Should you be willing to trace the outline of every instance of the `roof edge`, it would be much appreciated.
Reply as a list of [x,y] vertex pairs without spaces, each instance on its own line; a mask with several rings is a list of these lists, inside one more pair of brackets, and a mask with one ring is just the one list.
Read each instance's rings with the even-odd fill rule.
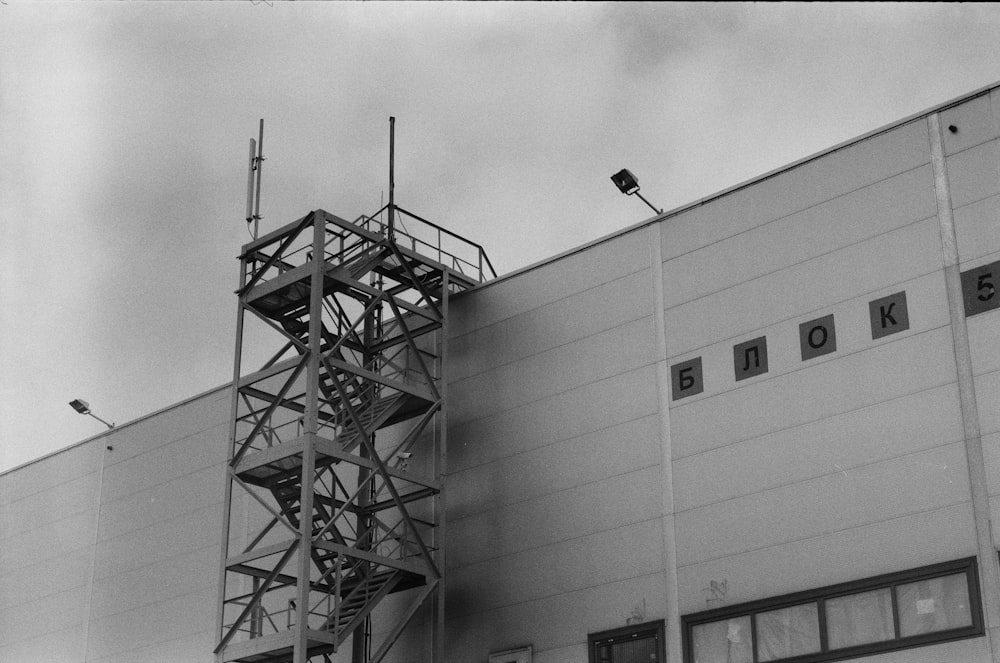
[[905,117],[797,160],[764,173],[707,196],[656,215],[578,246],[513,271],[481,284],[471,291],[475,291],[539,268],[551,263],[634,231],[683,213],[748,187],[815,160],[936,113],[985,95],[1000,87],[1000,80],[993,83]]
[[228,382],[222,385],[209,389],[187,398],[138,417],[89,437],[43,455],[14,466],[6,470],[0,471],[0,478],[8,474],[24,468],[35,463],[40,462],[56,455],[105,437],[109,437],[119,430],[139,423],[145,420],[203,398],[218,391],[230,388],[233,382]]

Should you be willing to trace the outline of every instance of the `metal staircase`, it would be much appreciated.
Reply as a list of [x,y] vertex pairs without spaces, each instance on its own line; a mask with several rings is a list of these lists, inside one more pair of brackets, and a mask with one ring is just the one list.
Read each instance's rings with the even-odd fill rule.
[[[432,607],[442,592],[441,474],[447,427],[444,379],[445,326],[450,295],[482,283],[493,271],[481,248],[390,203],[388,226],[371,216],[349,222],[320,210],[243,246],[225,509],[216,659],[249,663],[328,661],[349,644],[352,663],[379,662],[420,610],[432,621],[440,644],[440,610]],[[279,349],[260,370],[244,375],[240,367],[244,352],[261,350],[260,342],[248,340],[246,324],[252,320]],[[372,643],[372,619],[377,610],[381,639]],[[409,230],[391,222],[396,215],[407,219]]]

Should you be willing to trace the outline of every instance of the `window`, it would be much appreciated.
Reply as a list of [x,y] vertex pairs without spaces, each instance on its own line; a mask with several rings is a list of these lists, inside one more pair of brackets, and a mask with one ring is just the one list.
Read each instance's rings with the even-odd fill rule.
[[[683,617],[685,663],[769,663],[774,662],[817,663],[977,636],[984,634],[975,557],[961,560],[693,614]],[[623,663],[615,659],[603,660],[592,658],[595,663]]]
[[774,661],[819,652],[821,648],[818,614],[818,603],[814,602],[756,614],[756,632],[758,660],[763,662]]
[[531,645],[527,645],[519,648],[490,653],[488,663],[532,663],[532,658],[533,650]]
[[660,663],[665,661],[664,632],[664,622],[658,621],[588,635],[589,663]]

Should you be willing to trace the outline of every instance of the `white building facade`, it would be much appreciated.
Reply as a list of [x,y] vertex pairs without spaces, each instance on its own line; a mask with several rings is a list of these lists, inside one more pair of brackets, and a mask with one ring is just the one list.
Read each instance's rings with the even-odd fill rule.
[[[666,661],[670,663],[861,660],[874,663],[1000,660],[1000,579],[993,514],[1000,513],[1000,90],[989,87],[744,184],[453,297],[448,316],[448,459],[445,480],[444,661],[531,660],[537,663]],[[214,657],[230,391],[227,385],[0,475],[0,660],[48,663],[211,662]],[[425,615],[418,615],[385,660],[430,661],[433,648]],[[229,536],[247,536],[236,517]]]

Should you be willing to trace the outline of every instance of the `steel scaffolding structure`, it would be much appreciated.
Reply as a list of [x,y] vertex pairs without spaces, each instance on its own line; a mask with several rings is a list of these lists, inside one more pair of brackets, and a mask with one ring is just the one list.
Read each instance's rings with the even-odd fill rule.
[[[442,475],[445,461],[447,416],[444,374],[449,296],[496,275],[481,247],[392,204],[350,223],[320,209],[245,245],[242,249],[233,392],[219,596],[217,661],[259,663],[326,661],[349,641],[353,663],[379,662],[420,610],[434,627],[434,659],[440,656],[443,603]],[[251,350],[245,337],[247,313],[263,324],[278,350],[257,372],[242,375],[242,357]],[[373,640],[372,617],[377,608],[378,637]],[[387,225],[378,220],[387,211]]]

